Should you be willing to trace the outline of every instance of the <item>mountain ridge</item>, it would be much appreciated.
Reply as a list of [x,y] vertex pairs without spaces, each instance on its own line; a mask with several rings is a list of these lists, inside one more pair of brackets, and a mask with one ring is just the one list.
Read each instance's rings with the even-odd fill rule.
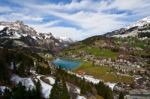
[[[30,28],[27,24],[26,26],[22,21],[8,22],[3,22],[5,21],[1,22],[0,23],[0,38],[1,42],[0,45],[4,47],[7,47],[9,45],[13,47],[15,46],[13,45],[18,45],[24,47],[39,47],[44,48],[50,50],[52,50],[54,52],[60,50],[65,47],[67,47],[69,43],[74,42],[69,39],[64,40],[60,38],[57,38],[52,35],[52,33],[39,33],[31,27]],[[12,44],[8,43],[6,42],[12,42]]]
[[109,37],[130,37],[145,38],[149,38],[150,36],[150,16],[147,17],[142,19],[126,27],[116,30],[112,31],[113,32],[109,32],[105,34],[104,35],[104,36]]

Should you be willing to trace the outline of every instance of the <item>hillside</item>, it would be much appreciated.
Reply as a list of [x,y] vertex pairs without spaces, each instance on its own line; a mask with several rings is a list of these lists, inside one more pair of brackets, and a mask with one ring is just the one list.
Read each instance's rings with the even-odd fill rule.
[[[149,30],[149,20],[146,24],[145,22],[140,25],[134,25],[121,29],[108,33],[104,35],[96,36],[91,37],[73,44],[66,48],[57,55],[60,57],[65,57],[63,58],[78,60],[82,63],[81,66],[72,71],[74,71],[74,72],[85,75],[91,75],[95,78],[99,79],[105,82],[118,83],[117,87],[121,90],[129,92],[130,90],[137,89],[141,89],[146,90],[150,88],[149,86],[150,67],[149,69],[150,63],[150,51],[149,53],[150,47]],[[128,35],[129,34],[136,34],[134,35]],[[123,88],[119,87],[123,85]],[[116,92],[119,89],[115,89]],[[141,23],[139,20],[138,24]],[[127,34],[128,36],[123,36]]]
[[[69,99],[111,99],[118,98],[119,94],[123,94],[128,95],[131,91],[138,90],[148,92],[150,88],[150,45],[149,32],[150,26],[148,17],[134,24],[124,28],[108,33],[104,35],[94,36],[78,42],[74,42],[70,39],[64,37],[56,38],[50,33],[46,34],[37,32],[32,28],[26,25],[22,21],[10,22],[0,22],[0,88],[0,98],[3,99]],[[62,68],[62,66],[54,64],[54,60],[60,60],[61,58],[67,61],[71,64],[71,61],[77,62],[79,66],[73,69]],[[67,65],[62,60],[63,65]]]
[[[91,83],[82,79],[74,74],[68,72],[64,70],[58,68],[54,68],[54,66],[49,64],[47,60],[39,55],[39,54],[31,52],[27,50],[25,51],[18,49],[7,49],[1,48],[0,51],[0,65],[1,63],[0,72],[0,98],[3,99],[11,99],[9,98],[16,99],[21,99],[19,98],[28,99],[34,99],[32,98],[41,99],[48,99],[49,97],[53,97],[57,99],[61,99],[60,97],[64,97],[63,99],[70,99],[70,97],[74,98],[75,99],[78,97],[85,99],[88,99],[85,97],[92,97],[92,99],[96,99],[96,97],[100,97],[98,98],[103,99],[102,97],[105,97],[104,94],[108,94],[112,93],[112,92],[109,87],[105,85],[101,82],[100,84],[98,83],[94,85]],[[100,89],[107,90],[102,93],[97,93]],[[112,95],[107,96],[112,98]],[[100,87],[98,87],[94,86],[96,85]],[[57,95],[59,94],[60,96]]]
[[[66,47],[71,43],[72,43],[72,40],[64,38],[62,39],[55,38],[51,33],[47,34],[43,33],[38,33],[32,28],[28,26],[23,24],[23,22],[18,21],[14,22],[0,22],[0,78],[0,99],[21,99],[19,98],[26,99],[46,99],[50,98],[55,99],[68,99],[72,98],[73,99],[81,99],[79,98],[88,99],[88,97],[94,99],[98,98],[102,99],[107,96],[108,97],[112,98],[112,90],[106,85],[103,82],[94,84],[88,80],[85,80],[81,77],[71,72],[57,68],[56,67],[52,62],[52,60],[57,57],[55,57],[56,52],[59,52]],[[104,90],[104,93],[98,91],[102,89],[101,88]]]
[[26,25],[22,22],[21,21],[18,21],[14,22],[0,22],[0,46],[6,48],[22,47],[23,48],[32,50],[36,51],[43,50],[49,50],[51,52],[56,52],[62,49],[67,46],[68,46],[69,43],[71,43],[71,41],[60,39],[55,38],[52,34],[53,33],[40,33],[36,32],[33,28]]
[[105,34],[106,37],[137,37],[142,39],[143,38],[150,38],[150,16],[147,17],[142,19],[124,28],[122,28],[118,30],[113,31]]

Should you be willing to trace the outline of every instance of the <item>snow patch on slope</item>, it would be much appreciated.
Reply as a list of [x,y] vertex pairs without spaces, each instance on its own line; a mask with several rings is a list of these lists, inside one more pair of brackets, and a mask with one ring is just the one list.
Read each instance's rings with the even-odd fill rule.
[[[102,80],[94,78],[93,76],[89,75],[84,75],[82,76],[78,74],[74,73],[70,71],[68,71],[68,73],[73,74],[74,74],[78,77],[83,79],[83,78],[89,82],[93,83],[94,84],[98,84],[101,80],[102,82]],[[117,83],[113,83],[107,82],[108,83],[104,83],[111,88],[113,91],[113,89],[116,84]]]
[[130,29],[130,28],[138,26],[139,27],[144,25],[150,23],[150,16],[149,16],[145,18],[143,18],[143,19],[136,22],[124,28],[129,29]]
[[68,42],[72,42],[74,41],[70,38],[66,37],[60,37],[58,38],[60,42],[65,42],[63,41]]
[[108,85],[111,89],[115,89],[114,88],[116,84],[117,83],[113,83],[107,82],[106,85]]
[[11,78],[11,82],[12,81],[17,84],[20,82],[23,84],[21,85],[23,85],[28,89],[26,90],[33,89],[35,86],[31,78],[27,77],[29,78],[23,78],[19,76],[14,74]]
[[48,79],[51,85],[55,84],[55,79],[51,77],[46,77],[46,79]]
[[99,83],[101,81],[99,79],[95,79],[93,76],[85,75],[84,78],[90,82],[94,83],[95,84]]
[[15,32],[13,36],[9,38],[12,38],[17,39],[21,37],[21,35],[17,32]]
[[4,29],[6,27],[4,26],[0,26],[0,31]]
[[147,22],[150,23],[150,16],[143,18],[142,20]]
[[112,37],[122,37],[123,38],[133,36],[131,37],[136,37],[138,35],[137,32],[138,31],[133,31],[135,32],[132,32],[124,34],[113,35]]
[[51,92],[52,86],[44,82],[39,78],[42,76],[37,76],[37,77],[40,81],[42,89],[42,93],[44,97],[44,98],[48,99]]
[[75,99],[87,99],[83,96],[77,96],[77,98]]
[[3,94],[6,88],[7,89],[11,91],[12,90],[8,87],[4,86],[0,86],[0,89]]
[[33,39],[37,40],[37,37],[36,36],[32,36]]

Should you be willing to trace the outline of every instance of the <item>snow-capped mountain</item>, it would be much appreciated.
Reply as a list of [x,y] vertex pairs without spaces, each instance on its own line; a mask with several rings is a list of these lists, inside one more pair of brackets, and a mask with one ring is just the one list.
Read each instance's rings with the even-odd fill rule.
[[131,36],[132,37],[145,38],[149,38],[150,36],[150,16],[147,17],[142,19],[124,28],[122,28],[118,30],[113,31],[105,34],[105,36],[110,37],[127,37]]
[[55,51],[59,50],[65,47],[69,44],[69,41],[66,42],[66,40],[60,38],[58,39],[53,36],[52,33],[40,33],[36,32],[33,28],[28,26],[29,25],[25,25],[22,21],[17,21],[15,22],[0,22],[0,46],[5,47],[15,47],[13,46],[17,47],[19,46],[23,47],[27,47],[25,48],[30,47],[43,48]]
[[24,25],[22,21],[18,21],[14,22],[0,22],[0,30],[1,32],[0,33],[2,38],[2,34],[4,38],[4,36],[8,37],[9,36],[13,38],[13,37],[16,38],[20,38],[21,36],[25,36],[29,35],[34,36],[36,35],[36,31],[32,28],[26,25]]
[[143,26],[147,24],[150,24],[150,16],[146,17],[130,25],[124,28],[128,29],[138,26],[139,27]]
[[73,43],[74,41],[70,38],[64,37],[60,37],[58,38],[60,42],[68,42]]

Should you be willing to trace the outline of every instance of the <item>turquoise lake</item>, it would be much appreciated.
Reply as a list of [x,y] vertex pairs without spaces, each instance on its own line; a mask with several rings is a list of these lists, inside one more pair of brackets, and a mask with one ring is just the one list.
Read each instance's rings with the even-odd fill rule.
[[68,69],[66,70],[71,70],[77,68],[79,65],[80,67],[80,62],[79,61],[69,60],[60,58],[56,58],[58,59],[55,59],[52,63],[61,68]]

